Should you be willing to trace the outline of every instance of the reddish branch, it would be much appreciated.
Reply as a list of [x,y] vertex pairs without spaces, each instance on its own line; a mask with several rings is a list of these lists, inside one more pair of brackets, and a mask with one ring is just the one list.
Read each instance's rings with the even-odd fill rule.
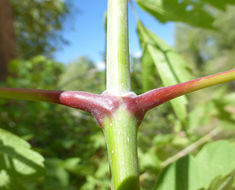
[[64,91],[60,96],[60,104],[79,109],[85,111],[90,112],[96,119],[98,123],[102,126],[102,121],[105,116],[111,116],[114,111],[119,107],[120,103],[118,99],[118,97],[106,95],[105,94],[101,95],[78,91]]
[[167,87],[155,89],[143,94],[137,96],[132,94],[130,95],[120,97],[112,95],[106,92],[100,95],[85,92],[77,91],[67,91],[45,90],[36,90],[24,89],[8,88],[0,87],[0,97],[5,98],[28,100],[42,101],[51,102],[64,105],[71,107],[89,112],[94,115],[99,124],[102,126],[102,122],[103,118],[107,116],[109,117],[122,105],[126,106],[127,109],[134,114],[140,123],[144,116],[147,111],[165,102],[182,95],[204,88],[214,85],[230,81],[235,79],[235,69],[229,71],[208,76],[197,79],[183,83]]
[[185,94],[204,88],[230,81],[235,79],[235,69],[228,71],[211,75],[193,80],[186,82],[166,87],[162,88],[155,89],[147,92],[137,97],[139,104],[140,105],[141,105],[143,110],[147,111],[167,101]]

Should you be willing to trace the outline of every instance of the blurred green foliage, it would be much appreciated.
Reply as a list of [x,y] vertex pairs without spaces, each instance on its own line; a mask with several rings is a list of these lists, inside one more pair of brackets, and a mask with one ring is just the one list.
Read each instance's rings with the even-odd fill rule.
[[[92,61],[87,57],[81,57],[76,60],[76,61],[69,64],[67,66],[62,74],[58,83],[59,87],[64,90],[73,90],[86,91],[96,93],[100,93],[105,90],[105,75],[104,71],[99,71]],[[87,82],[82,82],[85,80]]]
[[[171,80],[174,85],[174,80],[181,82],[188,80],[190,76],[186,73],[192,69],[195,76],[200,76],[227,70],[233,68],[234,44],[234,7],[227,5],[235,3],[231,1],[181,1],[175,0],[171,1],[165,0],[137,0],[139,5],[158,20],[164,23],[170,21],[175,21],[185,23],[190,25],[178,24],[176,32],[176,50],[183,55],[183,59],[163,42],[151,31],[146,28],[139,22],[137,29],[143,54],[141,59],[142,79],[142,84],[145,89],[153,88],[153,86],[161,81],[164,86],[169,85]],[[224,138],[234,140],[235,124],[234,103],[235,99],[229,98],[229,102],[225,100],[230,97],[234,97],[234,93],[228,93],[235,88],[233,82],[228,85],[210,88],[187,96],[190,100],[184,109],[187,109],[187,113],[182,114],[179,109],[183,104],[183,100],[179,100],[180,104],[173,104],[174,112],[161,110],[160,114],[154,110],[149,113],[150,117],[146,129],[141,130],[140,141],[140,146],[144,144],[141,140],[146,132],[152,125],[156,125],[160,126],[156,133],[150,132],[145,139],[149,138],[149,143],[146,147],[152,147],[147,149],[145,154],[140,151],[140,168],[143,167],[144,169],[140,179],[143,179],[142,187],[149,189],[153,189],[153,180],[161,180],[161,185],[167,189],[188,189],[184,183],[185,178],[180,180],[179,184],[170,186],[171,182],[176,181],[173,176],[162,179],[159,175],[164,174],[168,171],[168,167],[162,170],[161,166],[165,166],[174,161],[175,156],[182,155],[190,144],[199,142],[207,136],[213,134],[213,129],[223,129],[216,136],[217,139]],[[232,185],[221,187],[227,180],[226,176],[230,176],[232,181],[234,177],[234,166],[231,171],[225,174],[215,168],[214,172],[217,176],[212,185],[201,188],[206,189],[232,189]],[[166,123],[164,124],[155,119],[151,112],[155,112],[159,117],[162,113]],[[179,170],[179,173],[172,172],[177,178],[183,175]],[[199,145],[193,150],[196,153],[205,142]],[[184,122],[176,120],[176,115],[180,118],[184,117]],[[213,166],[206,172],[206,175],[213,171]],[[205,141],[209,142],[214,139],[213,135]],[[166,104],[158,107],[158,112],[161,108],[170,104]],[[205,149],[206,154],[210,154],[210,149]],[[223,145],[227,153],[232,152],[227,150],[226,145]],[[223,159],[220,159],[222,168],[224,163]],[[231,163],[228,161],[226,167],[230,167]],[[209,163],[212,158],[204,159]],[[188,172],[193,172],[192,168],[188,168]],[[161,189],[161,186],[156,186],[155,189]],[[155,65],[157,73],[153,70]],[[159,178],[153,177],[154,173]],[[195,190],[199,188],[190,187]],[[183,152],[178,151],[183,148]],[[198,28],[191,27],[196,25]]]
[[9,190],[10,189],[16,189],[18,185],[22,186],[20,181],[27,181],[36,179],[44,174],[44,158],[35,151],[30,150],[30,146],[27,142],[20,138],[0,128],[0,169],[1,167],[0,176],[0,188],[4,190],[7,186]]
[[211,8],[209,10],[213,11],[216,18],[214,24],[218,29],[216,30],[205,30],[198,28],[193,28],[187,25],[179,24],[176,27],[176,32],[175,36],[176,42],[176,48],[178,52],[182,55],[195,71],[195,73],[198,72],[201,74],[205,75],[209,73],[219,72],[234,67],[233,61],[235,57],[234,50],[235,52],[235,26],[234,22],[235,18],[235,6],[229,6],[226,12],[222,12]]
[[[92,189],[96,187],[103,188],[105,183],[100,181],[104,175],[106,178],[106,186],[109,187],[109,171],[107,161],[105,154],[105,143],[102,135],[102,131],[98,126],[93,118],[89,114],[61,106],[46,103],[21,101],[10,101],[1,99],[0,114],[0,124],[1,128],[8,130],[26,140],[46,159],[45,166],[47,173],[45,177],[31,182],[20,184],[27,189],[50,189],[54,188],[61,189]],[[42,56],[37,56],[27,61],[19,60],[15,60],[11,65],[11,69],[17,72],[17,77],[9,77],[5,86],[23,88],[28,87],[33,88],[54,89],[58,89],[59,82],[72,77],[76,82],[76,88],[84,85],[84,81],[92,76],[83,74],[89,72],[90,67],[86,67],[89,65],[95,69],[94,64],[84,58],[77,62],[77,66],[85,70],[81,70],[82,80],[78,76],[75,80],[73,74],[69,72],[70,66],[74,66],[74,63],[67,67],[52,60],[49,60]],[[102,81],[103,73],[98,72],[100,75],[95,75],[96,79]],[[70,84],[70,90],[76,90]],[[95,89],[103,87],[101,85],[97,85]],[[73,71],[79,75],[76,69]],[[68,74],[66,79],[66,72]]]
[[[163,85],[164,86],[168,86],[187,81],[191,79],[191,74],[186,63],[182,60],[180,56],[162,40],[153,33],[146,28],[140,21],[137,26],[137,30],[140,41],[143,51],[142,61],[141,61],[143,72],[143,81],[148,80],[146,81],[150,82],[153,72],[152,65],[155,65],[158,75]],[[187,117],[187,110],[186,112],[187,101],[186,96],[181,96],[170,101],[171,104],[179,120],[184,124],[185,124]],[[146,82],[142,84],[144,85],[146,83]]]
[[59,32],[63,27],[63,22],[68,14],[70,10],[68,0],[65,1],[61,0],[45,0],[41,1],[37,0],[10,0],[14,15],[14,25],[16,40],[18,55],[21,58],[27,59],[38,54],[42,54],[47,56],[51,56],[51,53],[55,51],[60,43],[66,43],[66,41]]
[[191,156],[187,156],[179,160],[175,163],[168,167],[166,171],[162,173],[154,189],[163,190],[179,190],[177,189],[186,190],[194,190],[198,189],[203,190],[207,189],[212,190],[216,190],[220,189],[227,190],[231,190],[233,187],[233,179],[235,164],[235,159],[234,161],[235,154],[234,149],[235,143],[230,143],[225,140],[223,141],[219,141],[206,145],[202,149],[195,157]]
[[227,0],[223,1],[217,0],[136,0],[140,7],[156,18],[158,20],[161,22],[165,23],[169,21],[182,22],[188,24],[192,26],[210,29],[215,28],[215,27],[213,23],[216,17],[215,16],[212,11],[208,11],[208,7],[212,7],[221,10],[226,10],[227,5],[235,5],[235,2],[232,0]]

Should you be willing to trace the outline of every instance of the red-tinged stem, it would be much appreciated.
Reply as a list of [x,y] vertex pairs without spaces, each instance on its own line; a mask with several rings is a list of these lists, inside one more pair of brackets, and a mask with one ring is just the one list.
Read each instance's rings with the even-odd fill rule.
[[131,94],[124,96],[115,96],[105,93],[101,95],[78,91],[68,91],[46,90],[37,90],[14,88],[10,88],[0,87],[0,98],[6,98],[22,100],[45,101],[64,105],[75,108],[92,113],[95,117],[100,125],[102,126],[104,116],[110,116],[122,105],[126,106],[128,110],[134,114],[138,118],[139,124],[147,111],[165,102],[182,95],[204,88],[230,81],[235,80],[235,69],[232,70],[200,78],[194,80],[179,84],[167,87],[155,89],[145,93],[138,96]]
[[95,117],[100,125],[102,124],[102,119],[107,115],[111,115],[111,114],[119,104],[117,98],[107,95],[99,95],[85,92],[77,91],[68,91],[46,90],[40,90],[16,88],[10,88],[0,87],[0,98],[7,98],[21,100],[43,101],[48,102],[65,105],[71,107],[75,108],[92,113]]
[[42,101],[56,103],[60,104],[60,96],[63,92],[64,91],[50,90],[36,90],[30,89],[14,88],[10,88],[0,87],[0,98],[5,98],[21,100],[27,100],[38,101]]
[[64,91],[60,96],[60,104],[75,108],[89,112],[94,115],[100,126],[103,126],[103,120],[105,116],[111,116],[112,113],[118,108],[120,103],[119,98],[114,96],[110,96],[106,94],[99,95],[85,92],[77,91]]
[[145,112],[165,102],[182,95],[198,90],[215,85],[230,81],[235,80],[235,69],[228,71],[208,76],[200,78],[179,84],[162,88],[155,89],[140,95],[139,96],[128,101],[128,106],[130,110],[136,114],[139,119],[140,119],[144,116]]

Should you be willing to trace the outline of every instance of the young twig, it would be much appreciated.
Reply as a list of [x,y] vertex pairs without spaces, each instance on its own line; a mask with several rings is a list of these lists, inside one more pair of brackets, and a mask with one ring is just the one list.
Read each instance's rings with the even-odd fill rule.
[[161,163],[161,167],[163,168],[175,162],[181,158],[187,155],[197,149],[204,144],[209,141],[218,134],[221,130],[222,129],[216,128],[215,128],[206,135],[204,136],[194,143],[190,145],[173,156],[169,158],[163,162]]

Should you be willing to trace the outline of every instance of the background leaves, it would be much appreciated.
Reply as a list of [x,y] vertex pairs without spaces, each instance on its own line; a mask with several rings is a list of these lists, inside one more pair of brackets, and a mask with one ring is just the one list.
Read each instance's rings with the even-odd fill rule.
[[[189,68],[180,57],[177,53],[153,33],[144,27],[144,25],[139,21],[137,28],[138,33],[143,50],[142,67],[143,72],[145,76],[143,79],[147,79],[147,72],[150,71],[151,65],[155,65],[159,76],[164,86],[172,85],[190,80],[191,76],[189,72]],[[187,112],[186,110],[187,102],[185,95],[170,101],[177,116],[182,122],[186,122]],[[150,77],[152,73],[148,73]]]
[[226,189],[228,190],[232,188],[234,175],[235,162],[233,158],[234,158],[235,154],[234,150],[235,146],[235,143],[230,143],[227,141],[216,141],[218,142],[211,143],[205,146],[195,157],[191,156],[187,156],[179,160],[164,170],[155,188],[157,190],[163,190],[167,189],[178,190],[192,190],[207,189],[213,190]]
[[[183,22],[191,25],[194,26],[206,28],[213,28],[213,23],[214,19],[212,15],[206,10],[205,10],[203,5],[203,1],[188,1],[182,0],[184,1],[172,0],[137,0],[137,2],[140,6],[142,8],[153,16],[158,20],[164,23],[168,21],[174,21]],[[203,19],[198,18],[203,16]]]
[[69,5],[68,1],[57,0],[49,1],[27,0],[17,1],[19,0],[10,0],[11,4],[15,17],[14,23],[16,40],[18,53],[18,57],[26,59],[27,58],[41,54],[48,56],[51,56],[52,52],[54,52],[61,43],[65,43],[66,41],[59,32],[63,27],[63,22],[69,13]]
[[215,19],[213,12],[208,11],[208,5],[220,9],[225,10],[227,5],[231,4],[235,4],[232,0],[227,1],[213,0],[203,0],[199,1],[189,0],[136,0],[140,7],[142,8],[153,16],[159,21],[164,23],[170,21],[182,22],[190,25],[196,27],[206,28],[209,29],[213,29],[214,27],[213,23]]
[[[27,142],[20,138],[0,128],[0,177],[1,181],[0,184],[0,188],[13,189],[17,189],[19,188],[18,184],[23,187],[21,181],[36,179],[43,175],[45,173],[44,166],[44,158],[39,154],[31,149],[31,146]],[[8,186],[12,186],[11,188]]]

